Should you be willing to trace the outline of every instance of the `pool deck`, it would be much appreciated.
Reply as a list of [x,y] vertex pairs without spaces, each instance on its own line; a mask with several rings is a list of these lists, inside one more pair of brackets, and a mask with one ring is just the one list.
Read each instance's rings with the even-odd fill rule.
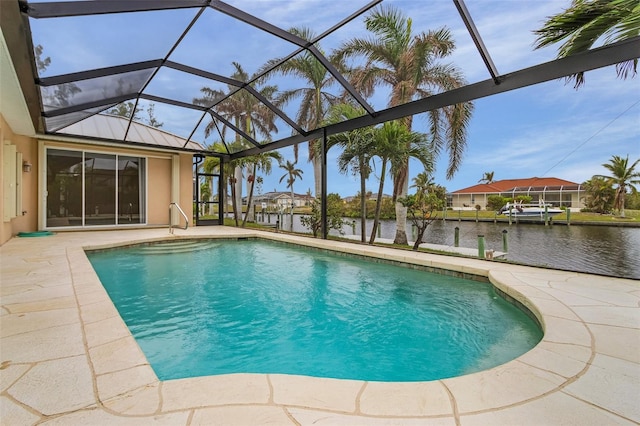
[[[225,227],[204,227],[176,231],[172,237],[166,229],[78,232],[67,232],[45,237],[12,239],[0,247],[1,316],[0,355],[0,424],[5,425],[49,424],[72,425],[136,425],[140,424],[193,425],[210,424],[233,425],[401,425],[583,425],[638,424],[640,420],[640,281],[519,266],[482,260],[414,252]],[[82,249],[186,237],[261,237],[486,276],[497,287],[531,309],[545,329],[544,339],[532,350],[507,364],[473,374],[428,382],[389,383],[342,380],[272,374],[236,374],[166,381],[159,381],[107,295]]]

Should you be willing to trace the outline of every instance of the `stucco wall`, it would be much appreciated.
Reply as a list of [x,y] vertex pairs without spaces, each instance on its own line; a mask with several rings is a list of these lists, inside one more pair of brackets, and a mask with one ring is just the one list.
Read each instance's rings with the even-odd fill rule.
[[188,154],[180,154],[180,206],[189,219],[190,227],[193,223],[192,219],[194,215],[193,208],[193,156]]
[[[165,158],[148,157],[148,204],[147,221],[148,225],[168,225],[169,221],[169,214],[168,207],[171,202],[172,170],[172,160],[170,155]],[[193,191],[192,155],[188,154],[180,154],[179,159],[180,169],[179,176],[180,180],[179,191],[179,204],[189,219],[190,224],[192,223],[193,211],[192,205]]]
[[169,219],[168,207],[171,201],[171,174],[172,170],[171,157],[165,158],[148,158],[148,202],[147,223],[150,225],[168,225]]
[[[20,232],[29,232],[37,230],[37,176],[38,165],[37,144],[36,140],[28,137],[15,134],[9,126],[2,115],[0,115],[0,140],[2,147],[7,141],[16,146],[16,151],[22,154],[22,161],[32,164],[31,172],[28,173],[22,172],[22,186],[21,190],[23,214],[16,217],[7,222],[1,219],[0,234],[0,244],[3,244],[13,236]],[[4,211],[4,173],[0,173],[0,212]],[[0,149],[0,166],[4,158],[3,153],[4,149]]]

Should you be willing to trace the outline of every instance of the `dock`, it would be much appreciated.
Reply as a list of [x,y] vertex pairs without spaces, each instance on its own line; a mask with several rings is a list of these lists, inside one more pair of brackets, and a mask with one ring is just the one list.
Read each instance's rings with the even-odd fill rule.
[[[443,245],[427,243],[422,243],[418,247],[425,249],[436,251],[473,257],[478,257],[478,248],[455,247],[450,245]],[[487,249],[485,250],[486,258],[490,258],[489,252],[493,253],[491,258],[496,259],[506,257],[507,253],[499,251]],[[393,239],[389,239],[376,237],[374,242],[385,244],[393,244]],[[342,238],[358,241],[360,241],[361,237],[360,235],[344,235]],[[414,242],[410,241],[407,243],[411,247],[413,246]]]

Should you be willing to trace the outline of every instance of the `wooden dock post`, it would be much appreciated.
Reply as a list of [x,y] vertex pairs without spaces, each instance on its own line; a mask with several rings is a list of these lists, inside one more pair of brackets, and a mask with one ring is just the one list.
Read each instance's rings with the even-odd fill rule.
[[485,240],[484,235],[478,235],[478,257],[481,259],[485,259]]
[[508,236],[508,232],[506,229],[502,231],[503,248],[503,252],[508,253],[508,239],[507,234]]
[[549,220],[548,207],[545,203],[544,210],[544,220],[545,226],[549,226]]

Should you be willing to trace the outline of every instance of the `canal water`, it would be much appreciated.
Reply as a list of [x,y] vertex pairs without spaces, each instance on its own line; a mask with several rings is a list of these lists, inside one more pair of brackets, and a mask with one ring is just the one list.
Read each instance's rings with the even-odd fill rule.
[[[508,252],[506,259],[528,265],[636,279],[640,279],[640,228],[607,226],[563,225],[544,226],[543,224],[512,224],[502,223],[448,220],[448,221],[437,220],[428,227],[423,242],[448,246],[454,246],[454,227],[459,227],[459,247],[477,248],[478,235],[485,235],[485,248],[497,251],[503,251],[503,230],[507,230]],[[395,238],[395,221],[381,221],[380,238]],[[359,219],[352,227],[353,219],[347,219],[342,231],[347,235],[360,235]],[[294,231],[308,233],[310,232],[300,224],[299,216],[294,215]],[[288,230],[289,215],[284,215],[282,228]],[[373,221],[367,220],[367,231],[369,236]],[[411,241],[411,227],[409,222],[408,227],[408,236]],[[331,231],[331,235],[338,235],[338,231]],[[275,224],[275,214],[271,219]]]

